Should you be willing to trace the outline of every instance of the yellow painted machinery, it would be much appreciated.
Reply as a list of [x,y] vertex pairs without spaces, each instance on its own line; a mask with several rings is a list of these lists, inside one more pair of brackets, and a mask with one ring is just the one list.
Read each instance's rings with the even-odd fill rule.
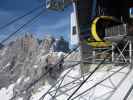
[[[113,35],[113,31],[112,30],[116,31],[123,27],[124,24],[123,24],[115,18],[111,16],[99,16],[97,17],[96,17],[92,20],[90,28],[90,33],[88,31],[88,34],[92,34],[90,35],[92,36],[88,38],[83,41],[85,43],[86,43],[91,46],[95,48],[100,47],[102,48],[103,46],[104,48],[107,47],[111,46],[113,41],[106,38],[109,37],[111,35]],[[117,25],[112,28],[114,29],[110,28],[106,28],[112,26],[112,24],[113,24]],[[123,35],[126,34],[126,31],[124,31]],[[85,33],[81,33],[81,35],[83,34],[87,34]]]

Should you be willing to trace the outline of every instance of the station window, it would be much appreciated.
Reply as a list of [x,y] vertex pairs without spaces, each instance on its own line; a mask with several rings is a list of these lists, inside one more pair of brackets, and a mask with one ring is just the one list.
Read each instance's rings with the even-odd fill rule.
[[76,33],[76,26],[73,26],[72,29],[72,34],[75,35]]
[[133,18],[133,8],[130,8],[129,13],[130,11],[130,18]]

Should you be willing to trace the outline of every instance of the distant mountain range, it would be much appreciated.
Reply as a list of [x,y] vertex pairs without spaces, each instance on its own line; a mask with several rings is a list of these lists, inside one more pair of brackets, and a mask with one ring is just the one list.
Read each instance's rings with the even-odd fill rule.
[[[63,51],[69,50],[68,42],[63,39],[62,38],[61,42],[59,38],[57,44],[54,38],[49,36],[42,40],[38,42],[38,39],[33,36],[29,34],[26,34],[24,37],[18,38],[7,45],[5,47],[1,44],[0,46],[4,48],[2,49],[0,49],[0,89],[2,89],[4,87],[8,87],[12,84],[14,84],[13,91],[13,95],[20,94],[18,93],[24,89],[24,88],[28,87],[42,75],[50,68],[51,64],[55,64],[65,53],[65,51],[63,54]],[[62,65],[57,65],[57,67],[53,68],[49,74],[48,79],[50,79],[50,84],[52,84],[59,76],[62,71]],[[43,78],[43,79],[36,84],[34,89],[30,92],[27,92],[21,96],[25,99],[22,100],[29,100],[33,91],[35,91],[41,86],[45,84],[46,77]],[[52,48],[53,44],[56,44],[56,49]],[[60,50],[60,46],[64,48],[62,48]]]

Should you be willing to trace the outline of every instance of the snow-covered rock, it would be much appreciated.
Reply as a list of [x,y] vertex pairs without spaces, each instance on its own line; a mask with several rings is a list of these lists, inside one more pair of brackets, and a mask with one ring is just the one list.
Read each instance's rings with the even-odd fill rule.
[[[24,99],[22,100],[29,100],[33,93],[36,93],[40,87],[45,85],[46,83],[46,80],[48,80],[47,82],[51,82],[51,84],[57,80],[61,73],[63,68],[61,69],[59,69],[63,66],[58,64],[57,67],[50,68],[50,65],[47,64],[49,64],[53,65],[58,62],[61,58],[65,53],[61,52],[51,52],[50,49],[54,41],[54,38],[50,37],[45,37],[45,38],[39,45],[38,41],[33,35],[29,34],[25,34],[25,36],[17,38],[16,40],[12,41],[2,49],[0,51],[0,98],[4,97],[5,95],[6,94],[1,94],[8,91],[8,87],[12,84],[14,84],[11,90],[12,94],[12,96],[9,96],[7,94],[7,99],[6,97],[2,100],[10,100],[8,99],[15,95],[19,95],[15,97],[18,100]],[[51,69],[51,72],[50,72],[33,86],[34,87],[30,87],[32,84],[33,83],[39,79],[42,75],[46,73],[49,68]],[[28,91],[24,91],[24,90],[29,87],[31,88]],[[21,94],[21,91],[25,92]],[[47,66],[47,68],[46,69],[46,64]]]

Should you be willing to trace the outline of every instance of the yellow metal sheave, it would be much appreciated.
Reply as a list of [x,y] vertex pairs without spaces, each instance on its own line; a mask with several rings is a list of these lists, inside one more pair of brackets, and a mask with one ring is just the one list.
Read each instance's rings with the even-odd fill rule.
[[98,36],[99,33],[97,31],[97,25],[96,27],[97,22],[101,19],[110,20],[114,19],[110,16],[99,16],[101,17],[96,17],[92,23],[91,26],[91,33],[94,39],[98,42],[104,41]]
[[107,20],[113,20],[113,17],[111,16],[98,16],[100,17],[96,17],[93,21],[91,25],[91,33],[95,41],[96,42],[89,42],[88,44],[94,47],[106,47],[111,45],[111,42],[107,41],[104,40],[100,38],[99,33],[97,31],[97,25],[96,25],[100,19]]

